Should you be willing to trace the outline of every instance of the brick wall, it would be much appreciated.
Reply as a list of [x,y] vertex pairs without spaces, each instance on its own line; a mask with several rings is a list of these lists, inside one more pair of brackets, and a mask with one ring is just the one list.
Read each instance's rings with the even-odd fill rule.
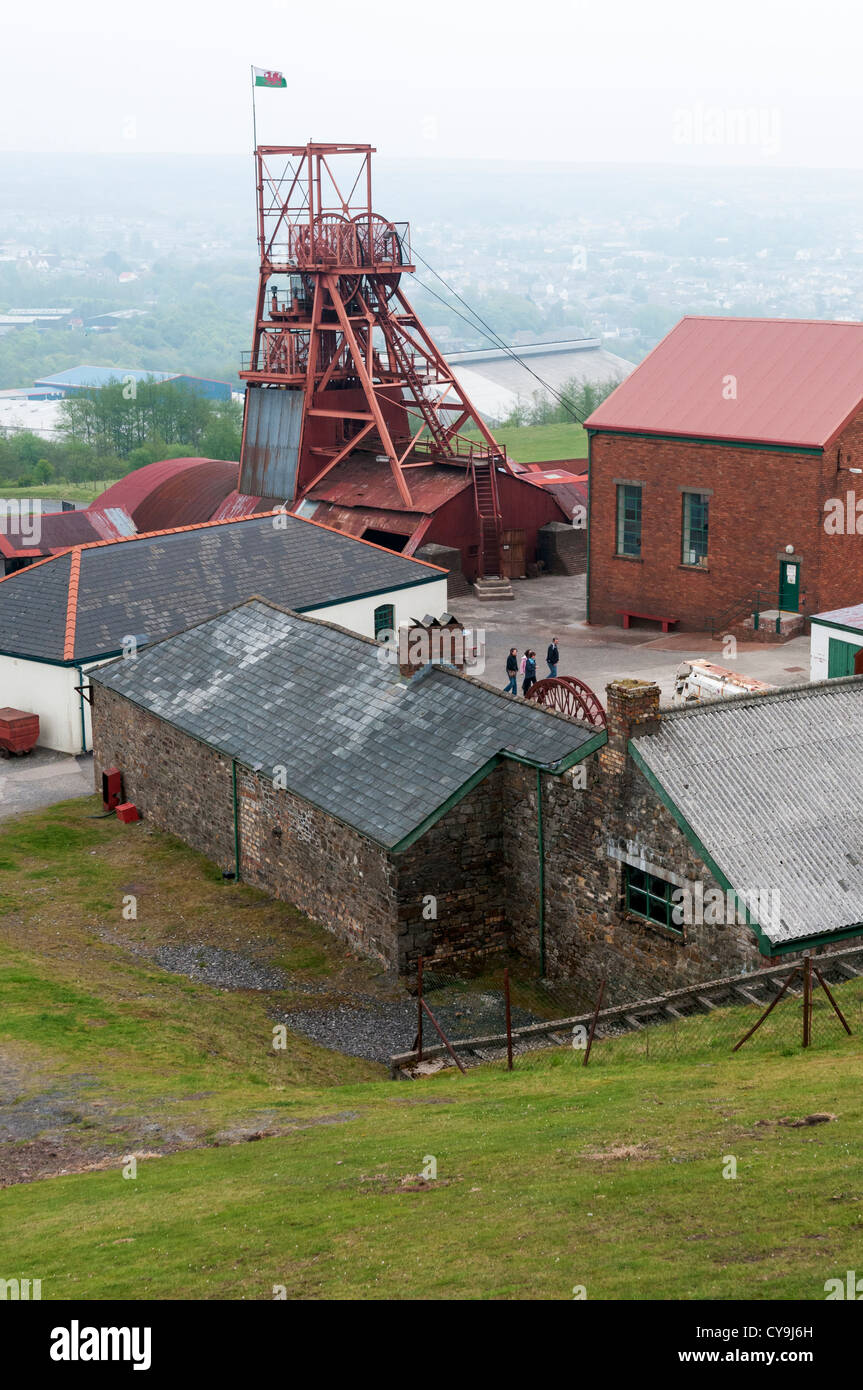
[[[619,610],[627,607],[680,619],[681,627],[698,630],[762,586],[773,607],[778,595],[780,556],[790,544],[801,563],[800,580],[807,613],[858,602],[863,586],[863,536],[827,537],[824,531],[824,501],[854,487],[857,475],[837,471],[837,456],[863,467],[863,412],[845,428],[839,442],[821,456],[602,432],[592,435],[590,446],[590,619],[594,624],[620,624]],[[710,492],[708,565],[705,569],[681,565],[682,489]],[[642,554],[639,560],[616,555],[616,480],[642,483]],[[863,499],[863,478],[857,492]]]

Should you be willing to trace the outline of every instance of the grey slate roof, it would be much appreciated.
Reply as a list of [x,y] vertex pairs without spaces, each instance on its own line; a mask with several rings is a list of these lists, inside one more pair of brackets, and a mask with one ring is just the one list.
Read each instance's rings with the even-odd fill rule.
[[340,628],[254,600],[141,652],[135,659],[117,661],[92,672],[90,679],[115,691],[241,763],[271,777],[275,768],[286,767],[287,789],[388,847],[397,845],[502,749],[548,765],[589,744],[597,732],[437,667],[406,681],[399,678],[397,666],[381,662],[383,647]]
[[634,736],[631,743],[737,893],[779,890],[779,922],[760,922],[764,934],[775,946],[863,924],[863,797],[859,775],[863,760],[863,678],[851,677],[754,697],[710,702],[697,708],[663,713],[657,730]]
[[[444,571],[287,514],[276,517],[265,515],[132,538],[125,541],[81,547],[79,589],[73,607],[75,622],[74,659],[83,660],[119,652],[128,634],[153,641],[182,630],[258,594],[286,607],[301,610],[443,578]],[[0,582],[0,652],[63,661],[70,561],[65,555],[12,574]]]

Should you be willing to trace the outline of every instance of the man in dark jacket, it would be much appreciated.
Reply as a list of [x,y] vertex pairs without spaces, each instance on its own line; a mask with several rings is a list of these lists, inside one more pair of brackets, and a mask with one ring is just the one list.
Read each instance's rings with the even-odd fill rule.
[[557,677],[557,669],[560,658],[556,637],[553,637],[547,651],[547,655],[546,659],[549,670],[549,676],[552,678]]
[[517,648],[511,648],[506,661],[507,684],[504,688],[505,693],[517,695],[517,678],[519,667],[517,652]]

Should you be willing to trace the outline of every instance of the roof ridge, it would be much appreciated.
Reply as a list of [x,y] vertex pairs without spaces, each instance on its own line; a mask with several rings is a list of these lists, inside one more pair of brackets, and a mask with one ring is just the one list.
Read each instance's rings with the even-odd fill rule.
[[81,547],[75,547],[71,553],[68,587],[66,619],[63,657],[65,661],[74,658],[75,634],[76,628],[78,595],[80,579],[80,555]]
[[[718,707],[745,707],[780,702],[784,700],[810,698],[825,692],[833,693],[856,684],[863,694],[863,675],[852,676],[827,678],[814,682],[801,682],[764,691],[739,694],[719,695],[682,707],[664,706],[660,708],[661,721],[696,716]],[[637,738],[637,729],[632,735]]]

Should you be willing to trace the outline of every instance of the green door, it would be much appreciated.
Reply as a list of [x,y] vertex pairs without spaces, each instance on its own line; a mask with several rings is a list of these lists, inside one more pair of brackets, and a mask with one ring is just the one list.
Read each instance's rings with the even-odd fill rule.
[[789,612],[799,612],[799,563],[783,560],[780,564],[779,604],[781,610]]
[[828,678],[837,678],[855,674],[855,659],[861,649],[847,642],[837,640],[830,638],[828,645]]

